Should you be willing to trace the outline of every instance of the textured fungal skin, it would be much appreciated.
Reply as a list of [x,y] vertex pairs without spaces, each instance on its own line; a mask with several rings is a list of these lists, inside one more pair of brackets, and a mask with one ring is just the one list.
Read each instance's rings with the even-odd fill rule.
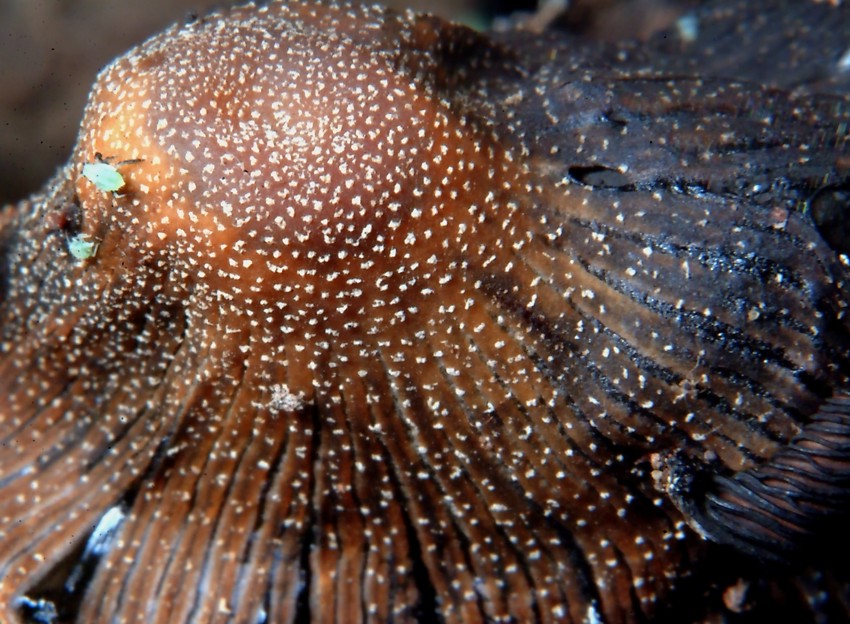
[[[0,213],[0,621],[20,622],[28,600],[52,594],[61,562],[75,558],[98,520],[117,506],[127,515],[79,591],[78,622],[501,621],[635,622],[663,616],[690,572],[696,574],[710,549],[691,510],[726,493],[678,489],[657,474],[685,464],[723,484],[788,462],[822,403],[850,388],[847,258],[826,245],[807,217],[778,199],[768,208],[743,191],[660,183],[662,172],[724,185],[773,138],[771,127],[739,112],[768,107],[798,133],[770,152],[768,175],[787,175],[792,193],[816,179],[841,182],[839,125],[848,121],[831,99],[808,103],[756,88],[697,81],[671,84],[608,75],[593,84],[555,62],[548,63],[434,18],[352,6],[271,3],[232,10],[170,29],[108,66],[95,85],[72,159],[39,194]],[[119,194],[105,192],[81,173],[98,152],[111,162],[127,161]],[[804,511],[786,549],[801,548],[822,517]],[[76,262],[66,240],[76,235],[100,242],[95,256]],[[839,430],[837,466],[847,465]],[[809,139],[830,136],[813,155]],[[834,496],[846,502],[846,480]]]

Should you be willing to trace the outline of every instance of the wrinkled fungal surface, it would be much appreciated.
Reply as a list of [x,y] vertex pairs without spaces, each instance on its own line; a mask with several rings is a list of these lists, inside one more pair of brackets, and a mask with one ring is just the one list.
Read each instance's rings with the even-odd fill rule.
[[[714,75],[704,77],[622,52],[603,63],[601,48],[572,49],[562,35],[479,34],[431,17],[357,6],[275,2],[218,13],[174,27],[115,61],[98,76],[72,157],[41,192],[0,212],[0,618],[4,622],[595,622],[688,621],[726,614],[804,613],[841,614],[848,591],[846,568],[818,562],[850,500],[850,330],[846,238],[819,232],[814,210],[846,208],[848,102],[841,94],[793,93]],[[805,14],[846,29],[848,10],[820,2]],[[82,171],[97,162],[112,182],[97,182]]]

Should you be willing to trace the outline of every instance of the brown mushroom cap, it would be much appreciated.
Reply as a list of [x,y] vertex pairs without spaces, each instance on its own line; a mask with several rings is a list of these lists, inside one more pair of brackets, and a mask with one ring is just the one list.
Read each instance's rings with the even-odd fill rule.
[[[485,211],[497,212],[519,171],[493,139],[467,127],[432,88],[418,84],[412,71],[398,71],[400,64],[416,63],[434,73],[436,61],[423,50],[401,49],[382,32],[399,18],[389,18],[384,26],[366,11],[277,6],[233,11],[227,37],[201,23],[178,30],[110,66],[94,89],[74,159],[78,168],[101,153],[113,162],[140,160],[120,167],[128,182],[116,198],[104,192],[80,176],[76,191],[85,209],[86,227],[103,239],[103,258],[108,259],[113,245],[130,250],[157,250],[211,288],[235,298],[275,295],[279,301],[333,298],[335,307],[365,311],[392,280],[390,299],[400,296],[399,286],[417,274],[413,267],[429,267],[429,274],[444,271],[448,246],[469,244]],[[419,304],[428,301],[424,284],[411,287]]]
[[[0,216],[0,288],[0,610],[12,622],[24,597],[50,595],[52,581],[104,517],[123,519],[86,580],[77,584],[79,621],[143,620],[152,622],[297,620],[630,621],[654,617],[709,548],[696,531],[721,537],[761,483],[781,502],[776,474],[800,461],[849,463],[830,446],[845,435],[846,399],[819,406],[850,379],[847,259],[836,256],[802,215],[764,209],[748,197],[643,184],[663,166],[638,162],[643,154],[692,175],[743,168],[736,128],[765,137],[763,125],[739,113],[757,103],[791,107],[802,136],[840,120],[803,114],[779,94],[691,82],[576,80],[552,58],[536,69],[482,36],[431,18],[347,5],[274,3],[239,8],[171,29],[116,61],[98,78],[71,163],[39,194]],[[81,174],[99,155],[122,175],[126,185],[112,193]],[[562,152],[612,160],[618,147],[633,168],[569,167]],[[100,244],[92,258],[69,255],[68,242],[79,235]],[[681,485],[702,474],[722,475],[717,492]],[[806,144],[776,151],[777,167],[799,162]],[[757,545],[764,535],[749,527],[724,541]],[[801,491],[825,472],[807,466],[794,486]],[[805,509],[793,521],[807,532],[814,514]],[[788,522],[771,507],[765,522]]]

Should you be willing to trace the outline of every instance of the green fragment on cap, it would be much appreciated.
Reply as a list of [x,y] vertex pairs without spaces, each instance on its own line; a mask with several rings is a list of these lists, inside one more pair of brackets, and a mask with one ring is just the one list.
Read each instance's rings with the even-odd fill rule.
[[114,192],[119,190],[125,185],[125,181],[123,177],[113,165],[105,162],[96,162],[83,164],[82,176],[91,181],[99,190],[109,192]]
[[77,234],[68,240],[68,251],[76,260],[86,260],[92,258],[96,253],[99,246],[99,242],[91,241],[89,235],[85,234]]

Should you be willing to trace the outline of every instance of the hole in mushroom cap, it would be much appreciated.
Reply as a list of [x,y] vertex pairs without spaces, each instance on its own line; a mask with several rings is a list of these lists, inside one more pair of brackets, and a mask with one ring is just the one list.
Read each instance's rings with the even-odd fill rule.
[[601,188],[614,188],[625,190],[634,186],[633,181],[619,171],[602,165],[576,165],[569,167],[568,172],[573,179],[578,182],[589,186]]
[[817,192],[810,203],[812,217],[820,233],[829,244],[837,251],[841,253],[850,253],[850,222],[847,218],[848,208],[850,208],[850,189],[843,187],[826,187]]

